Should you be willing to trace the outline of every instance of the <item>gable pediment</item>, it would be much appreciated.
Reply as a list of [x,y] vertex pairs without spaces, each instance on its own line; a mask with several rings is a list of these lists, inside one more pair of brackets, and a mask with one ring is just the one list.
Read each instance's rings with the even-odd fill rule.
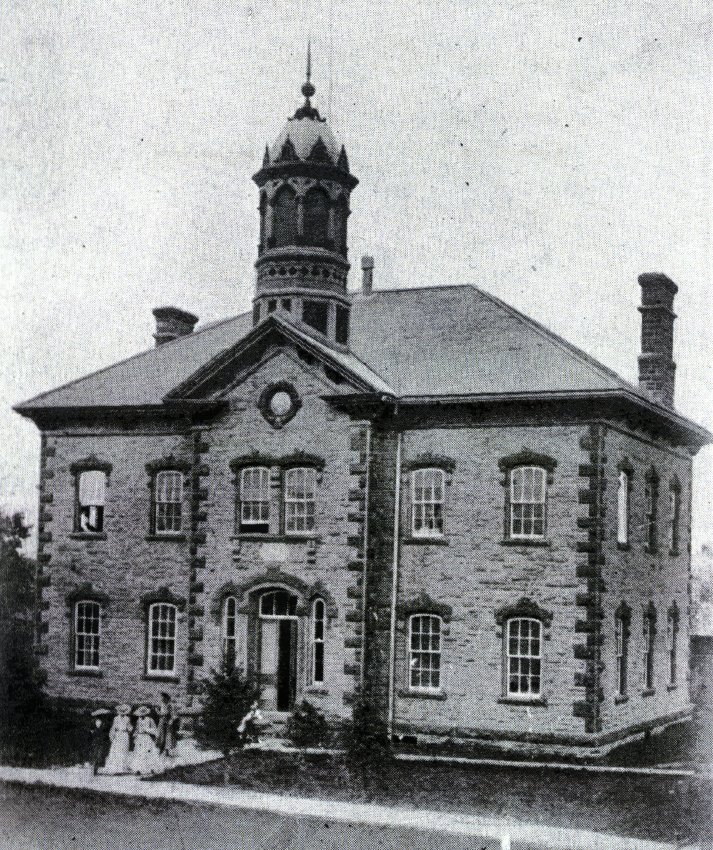
[[[214,357],[186,380],[168,393],[163,400],[168,403],[211,401],[218,402],[225,399],[251,375],[277,356],[286,356],[323,385],[325,393],[332,394],[378,391],[383,392],[383,388],[372,384],[368,379],[368,368],[347,352],[334,350],[290,324],[275,317],[269,317],[233,346]],[[354,359],[356,368],[350,368],[349,358]]]

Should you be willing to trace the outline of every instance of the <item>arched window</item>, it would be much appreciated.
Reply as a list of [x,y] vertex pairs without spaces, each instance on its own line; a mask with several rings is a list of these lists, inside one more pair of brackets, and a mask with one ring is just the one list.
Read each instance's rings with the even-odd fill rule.
[[443,535],[444,478],[444,470],[436,468],[416,469],[412,474],[412,534],[416,537],[439,537]]
[[308,244],[317,245],[324,245],[329,236],[328,230],[329,218],[329,197],[323,189],[313,188],[308,191],[304,199],[304,206],[303,231],[305,240]]
[[228,596],[223,600],[222,615],[222,626],[221,630],[222,638],[222,652],[224,664],[228,670],[234,669],[237,655],[237,599],[233,596]]
[[666,636],[667,640],[668,670],[668,686],[675,687],[677,683],[677,655],[678,633],[678,609],[675,603],[668,611]]
[[546,487],[546,470],[540,467],[532,466],[520,466],[512,469],[510,473],[510,499],[509,536],[514,539],[543,539],[545,535]]
[[269,533],[269,469],[265,467],[246,467],[240,471],[238,518],[239,531],[255,533]]
[[81,600],[76,602],[74,612],[74,644],[73,661],[75,670],[98,670],[100,666],[101,607],[99,601]]
[[319,597],[312,602],[311,633],[312,650],[311,655],[311,674],[310,678],[311,684],[320,684],[324,682],[324,658],[325,642],[326,608],[324,600]]
[[527,617],[520,617],[507,620],[505,655],[506,655],[506,692],[507,696],[523,699],[532,699],[541,697],[542,683],[542,625],[539,620]]
[[260,221],[260,227],[259,234],[260,246],[263,247],[265,242],[266,234],[266,218],[268,205],[264,192],[260,197],[259,209]]
[[620,469],[618,475],[617,508],[617,543],[623,546],[628,545],[629,541],[630,511],[630,499],[631,475],[629,471],[625,469]]
[[411,690],[432,692],[440,690],[441,648],[441,617],[433,615],[418,614],[410,616],[409,623],[409,686]]
[[290,534],[305,534],[314,530],[315,524],[316,480],[316,472],[314,468],[290,468],[285,475],[285,533]]
[[643,621],[642,662],[643,684],[644,691],[653,691],[654,687],[655,661],[655,643],[656,621],[656,611],[651,603],[648,608],[644,611]]
[[645,545],[647,550],[652,552],[656,551],[658,544],[658,513],[659,479],[658,474],[652,466],[647,473],[645,481]]
[[148,613],[147,673],[158,676],[173,676],[176,666],[176,634],[177,608],[174,604],[160,602],[151,604]]
[[156,473],[154,481],[153,494],[152,528],[154,534],[171,534],[180,533],[182,529],[183,475],[179,470],[164,470]]
[[626,696],[628,691],[628,665],[629,649],[630,609],[622,602],[615,614],[615,644],[616,666],[616,694],[621,697]]
[[78,476],[76,523],[75,531],[90,533],[103,533],[106,482],[107,478],[106,471],[92,469],[83,471]]
[[681,485],[676,477],[670,482],[669,497],[669,524],[668,531],[669,553],[678,555],[680,539],[680,531]]
[[334,241],[335,249],[346,254],[347,240],[347,230],[348,204],[344,196],[340,196],[337,201],[335,206],[334,221]]
[[295,244],[297,228],[297,205],[295,192],[288,186],[283,186],[276,195],[273,204],[273,223],[272,234],[275,246],[291,245]]

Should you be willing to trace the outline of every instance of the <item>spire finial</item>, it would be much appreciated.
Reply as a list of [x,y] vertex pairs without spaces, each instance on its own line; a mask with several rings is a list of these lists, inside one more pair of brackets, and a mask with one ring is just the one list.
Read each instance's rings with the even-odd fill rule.
[[309,106],[309,98],[315,94],[315,88],[311,82],[311,40],[308,40],[307,52],[306,80],[301,90],[306,99],[306,106]]

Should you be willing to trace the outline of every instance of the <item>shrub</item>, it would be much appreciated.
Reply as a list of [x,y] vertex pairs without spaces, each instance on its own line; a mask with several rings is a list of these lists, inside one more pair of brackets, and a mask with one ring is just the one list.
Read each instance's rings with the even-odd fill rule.
[[352,718],[344,733],[345,755],[346,762],[351,774],[359,776],[366,791],[370,788],[374,777],[384,770],[391,763],[392,747],[385,721],[368,695],[358,697],[353,707]]
[[303,700],[302,704],[295,707],[287,723],[286,732],[292,743],[299,747],[310,747],[323,746],[328,742],[329,730],[325,715],[309,703]]
[[199,741],[222,752],[226,758],[232,749],[241,748],[243,744],[243,737],[238,729],[241,720],[249,710],[252,704],[260,699],[260,688],[255,678],[251,676],[244,676],[239,669],[232,669],[227,665],[221,670],[212,672],[211,678],[204,682],[204,693],[203,710],[197,725],[197,737]]

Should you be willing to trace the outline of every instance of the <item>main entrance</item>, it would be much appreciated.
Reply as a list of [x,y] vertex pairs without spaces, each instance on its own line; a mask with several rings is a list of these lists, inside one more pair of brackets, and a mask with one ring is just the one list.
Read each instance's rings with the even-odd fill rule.
[[296,614],[297,604],[297,597],[285,590],[274,590],[264,593],[260,598],[259,613],[260,669],[263,686],[263,701],[266,708],[281,711],[290,711],[295,704],[297,679],[297,640],[298,622]]

